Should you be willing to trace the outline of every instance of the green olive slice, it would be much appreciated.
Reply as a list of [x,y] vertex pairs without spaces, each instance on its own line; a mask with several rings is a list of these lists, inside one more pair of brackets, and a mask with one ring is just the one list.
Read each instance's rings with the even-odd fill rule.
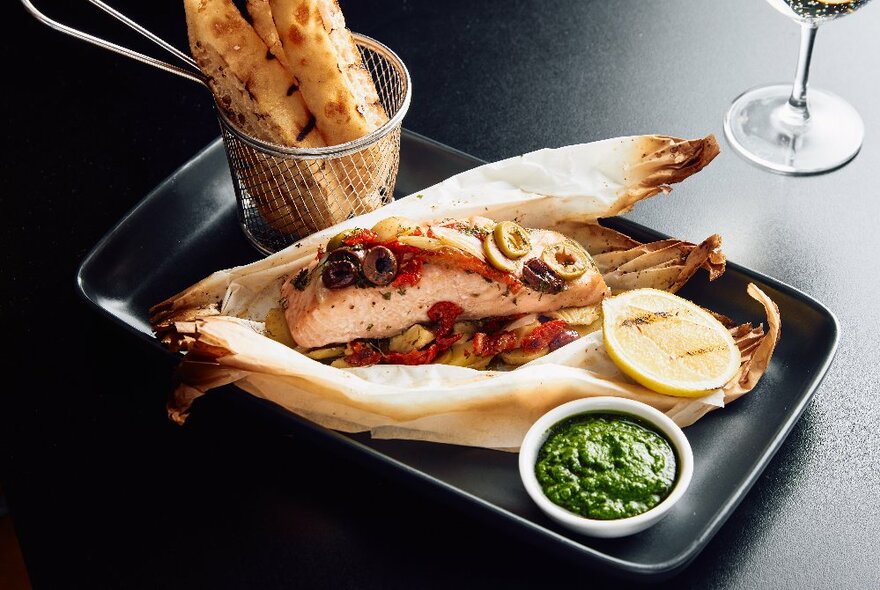
[[493,268],[506,272],[512,272],[516,269],[516,265],[514,261],[504,255],[495,242],[492,235],[488,235],[483,241],[483,250],[488,262]]
[[495,242],[502,253],[509,258],[514,259],[520,258],[528,254],[531,248],[528,232],[516,223],[511,221],[503,221],[495,225],[493,233]]
[[364,231],[358,228],[353,228],[342,231],[329,240],[326,249],[327,253],[333,251],[343,246],[345,240]]
[[558,275],[565,280],[573,280],[583,275],[591,265],[586,253],[578,246],[570,242],[566,241],[545,248],[542,253],[542,260]]

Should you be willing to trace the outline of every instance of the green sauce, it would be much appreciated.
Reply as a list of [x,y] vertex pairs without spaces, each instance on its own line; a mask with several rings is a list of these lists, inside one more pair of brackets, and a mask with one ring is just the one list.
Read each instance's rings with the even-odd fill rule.
[[555,425],[539,451],[535,472],[544,493],[552,502],[572,512],[591,519],[609,520],[636,516],[654,507],[669,495],[676,480],[677,466],[674,450],[667,438],[645,422],[633,416],[610,413],[587,413],[575,416]]

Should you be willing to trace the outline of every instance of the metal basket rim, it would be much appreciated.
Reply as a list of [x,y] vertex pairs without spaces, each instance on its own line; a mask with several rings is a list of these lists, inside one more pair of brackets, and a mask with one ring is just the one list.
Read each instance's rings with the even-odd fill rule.
[[405,86],[405,92],[401,105],[386,123],[363,137],[341,144],[316,148],[301,148],[279,145],[259,139],[247,134],[237,126],[215,102],[215,109],[222,126],[239,140],[253,148],[279,157],[294,156],[304,159],[312,159],[344,156],[358,151],[384,137],[400,125],[410,106],[412,85],[409,72],[405,64],[395,52],[380,42],[366,35],[352,32],[356,43],[381,54],[388,59],[401,75]]

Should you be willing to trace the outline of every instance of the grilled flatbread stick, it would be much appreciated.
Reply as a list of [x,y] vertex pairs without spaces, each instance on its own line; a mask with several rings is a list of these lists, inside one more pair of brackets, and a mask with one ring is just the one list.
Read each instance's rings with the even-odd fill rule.
[[[318,130],[328,145],[338,145],[366,136],[388,121],[370,74],[365,67],[351,33],[346,29],[343,15],[336,0],[269,0],[277,31],[280,37],[292,73],[299,81],[306,105],[315,116]],[[338,222],[349,216],[366,213],[382,205],[387,181],[394,173],[395,160],[382,155],[394,149],[392,136],[388,135],[377,143],[352,156],[331,161],[334,180],[331,189],[330,211]]]
[[274,57],[254,30],[242,16],[231,0],[184,0],[191,51],[199,66],[207,76],[209,84],[221,109],[247,133],[265,141],[299,147],[319,147],[326,144],[315,128],[315,121],[308,109],[293,77]]
[[365,136],[389,120],[380,102],[370,74],[365,68],[351,34],[345,27],[344,18],[336,0],[270,0],[274,21],[292,73],[300,81],[300,89],[307,105],[316,118],[318,128],[329,145],[341,144]]
[[269,0],[247,0],[247,10],[252,20],[253,27],[270,51],[287,70],[290,71],[288,61],[279,37],[271,11]]
[[[245,134],[273,143],[293,147],[321,147],[326,144],[315,126],[315,120],[307,108],[293,76],[274,56],[230,0],[184,0],[192,54],[205,74],[219,106]],[[329,193],[335,190],[327,186],[324,178],[326,166],[317,160],[301,167],[288,165],[267,154],[253,153],[245,172],[241,173],[242,181],[265,220],[280,232],[304,235],[336,222],[328,205]]]

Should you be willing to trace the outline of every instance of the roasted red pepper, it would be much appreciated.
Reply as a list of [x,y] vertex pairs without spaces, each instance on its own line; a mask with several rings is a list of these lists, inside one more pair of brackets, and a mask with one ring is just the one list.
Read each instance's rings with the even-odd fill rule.
[[372,365],[379,363],[382,359],[382,353],[370,344],[363,341],[356,340],[349,343],[352,353],[343,358],[349,365],[357,367]]
[[423,262],[421,257],[417,255],[406,259],[402,262],[399,262],[397,277],[392,281],[391,286],[398,288],[408,286],[416,286],[420,281],[422,274],[422,266]]
[[421,278],[423,258],[423,249],[393,241],[384,245],[394,253],[398,261],[398,275],[390,285],[397,288],[408,286],[414,286],[418,284]]
[[505,331],[492,334],[488,334],[480,332],[474,334],[472,342],[473,344],[473,352],[479,356],[487,357],[512,350],[516,348],[518,339],[515,332]]
[[522,287],[522,283],[511,273],[503,272],[493,268],[482,260],[470,254],[448,248],[445,248],[438,251],[424,252],[428,257],[461,269],[479,274],[488,279],[507,285],[511,293],[517,293]]
[[524,352],[529,353],[534,353],[547,346],[555,337],[568,328],[568,324],[562,320],[552,320],[537,327],[522,339],[521,347]]
[[[422,273],[422,265],[426,259],[433,259],[465,271],[477,273],[486,278],[506,285],[511,293],[517,293],[522,287],[522,283],[511,273],[503,272],[493,268],[483,261],[470,254],[448,248],[437,251],[426,251],[416,247],[405,245],[395,241],[384,244],[397,256],[399,268],[398,275],[390,285],[394,287],[414,286],[419,283]],[[422,235],[421,230],[416,230],[410,235]],[[349,240],[358,239],[358,235],[344,241],[347,245]],[[432,237],[433,233],[429,228],[428,235]]]
[[379,244],[380,242],[377,234],[371,230],[365,229],[357,233],[344,239],[342,241],[345,246],[352,247],[362,245],[366,247],[370,247]]
[[403,258],[407,255],[421,255],[424,251],[420,248],[394,241],[383,244],[388,248],[399,258]]

